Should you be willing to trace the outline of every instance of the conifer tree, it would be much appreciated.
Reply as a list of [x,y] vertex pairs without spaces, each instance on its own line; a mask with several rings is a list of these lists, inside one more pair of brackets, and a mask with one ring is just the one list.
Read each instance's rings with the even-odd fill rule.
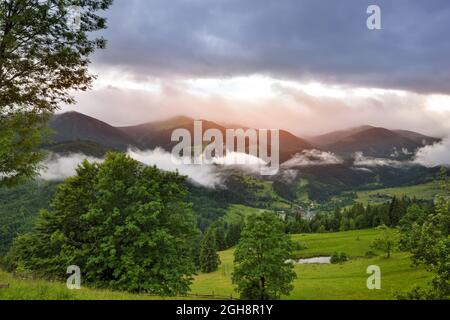
[[200,268],[202,272],[207,273],[213,272],[217,270],[220,263],[220,259],[217,253],[216,241],[215,232],[214,228],[209,228],[206,232],[204,237],[201,243],[200,252]]

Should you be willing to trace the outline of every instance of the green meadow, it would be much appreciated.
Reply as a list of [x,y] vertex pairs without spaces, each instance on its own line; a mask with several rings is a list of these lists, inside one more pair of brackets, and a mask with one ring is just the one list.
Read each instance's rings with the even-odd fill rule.
[[[378,235],[378,230],[359,230],[345,232],[316,234],[294,235],[293,240],[299,243],[299,249],[295,251],[295,256],[304,258],[322,256],[329,256],[335,251],[344,252],[350,257],[349,261],[342,264],[324,265],[314,264],[294,265],[298,277],[294,282],[294,289],[290,295],[282,299],[308,300],[331,299],[395,299],[395,292],[403,292],[410,289],[416,285],[426,285],[431,276],[421,267],[413,267],[407,253],[395,252],[390,259],[386,259],[381,252],[375,252],[375,256],[366,254],[370,250],[370,244]],[[40,280],[31,280],[14,278],[11,274],[0,271],[0,284],[11,284],[9,289],[0,289],[0,299],[29,299],[74,300],[78,299],[95,300],[123,300],[164,299],[156,296],[133,294],[84,288],[80,290],[68,290],[65,284]],[[237,298],[231,279],[233,268],[233,249],[220,252],[221,264],[218,271],[207,274],[200,274],[196,276],[191,287],[191,294],[186,297],[176,297],[176,299],[184,299]],[[381,274],[382,286],[381,290],[367,290],[366,282],[369,275],[366,271],[367,267],[375,264],[381,268]]]
[[415,197],[418,199],[429,200],[434,199],[436,195],[440,195],[444,193],[440,187],[434,182],[433,182],[411,186],[391,188],[386,188],[367,191],[357,191],[357,201],[362,203],[366,205],[370,203],[371,204],[375,204],[390,201],[391,198],[395,196],[398,197],[407,196],[411,198]]

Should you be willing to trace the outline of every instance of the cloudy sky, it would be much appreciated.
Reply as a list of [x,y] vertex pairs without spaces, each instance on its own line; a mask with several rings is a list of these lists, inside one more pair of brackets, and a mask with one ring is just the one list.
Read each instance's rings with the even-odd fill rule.
[[[414,130],[428,134],[443,136],[450,132],[450,4],[448,0],[348,0],[344,1],[322,0],[117,0],[106,14],[109,28],[102,33],[109,41],[107,49],[95,54],[91,68],[99,76],[92,91],[76,94],[78,104],[62,110],[74,109],[116,125],[128,125],[182,115],[228,123],[265,128],[284,128],[300,135],[316,134],[331,130],[366,124]],[[381,7],[382,30],[369,30],[366,25],[368,7],[371,3]]]

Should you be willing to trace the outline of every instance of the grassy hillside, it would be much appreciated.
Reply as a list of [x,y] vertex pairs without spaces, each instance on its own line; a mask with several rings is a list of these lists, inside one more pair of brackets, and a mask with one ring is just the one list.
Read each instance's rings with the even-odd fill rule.
[[107,290],[96,290],[82,287],[82,290],[71,290],[67,289],[66,285],[62,283],[52,282],[40,280],[28,280],[18,279],[5,272],[0,270],[0,284],[9,284],[11,288],[5,289],[0,289],[0,300],[6,300],[10,299],[19,300],[140,300],[161,299],[160,297],[156,297],[145,295],[130,294],[125,292],[115,292]]
[[364,257],[367,251],[370,251],[370,245],[379,234],[379,231],[375,229],[370,229],[366,230],[357,230],[344,232],[315,234],[308,234],[292,235],[293,240],[301,245],[302,249],[294,251],[295,255],[301,258],[305,258],[321,256],[330,256],[335,252],[344,252],[351,258],[355,258]]
[[[391,259],[386,259],[381,255],[370,258],[364,257],[366,252],[370,250],[370,243],[378,234],[378,230],[360,230],[354,231],[325,234],[296,235],[292,238],[306,248],[295,252],[305,257],[328,255],[336,251],[346,252],[352,258],[347,263],[335,265],[296,265],[295,269],[298,277],[293,284],[295,288],[291,295],[284,299],[298,299],[302,300],[317,299],[394,299],[395,291],[405,291],[416,285],[425,285],[431,276],[422,268],[413,268],[407,253],[394,253]],[[0,289],[0,299],[118,299],[157,299],[157,297],[99,290],[83,289],[79,291],[68,291],[63,284],[34,280],[21,280],[13,279],[9,274],[0,271],[0,283],[11,283],[11,289]],[[238,297],[231,282],[231,276],[233,269],[233,248],[220,253],[221,263],[218,271],[208,274],[200,274],[196,276],[190,291],[194,295],[214,295],[222,297]],[[367,290],[366,283],[367,277],[366,270],[369,265],[379,265],[382,273],[382,290]]]
[[264,209],[260,209],[246,206],[244,205],[234,204],[229,206],[224,217],[224,221],[228,223],[238,223],[244,221],[247,216],[254,213],[258,214],[265,211]]
[[366,204],[370,203],[373,204],[385,202],[390,200],[393,196],[402,197],[402,196],[415,197],[418,199],[431,200],[437,195],[443,192],[434,182],[422,184],[412,186],[391,188],[378,189],[374,190],[357,192],[357,201]]
[[[350,261],[343,264],[333,265],[296,265],[295,269],[298,278],[294,281],[294,290],[290,296],[283,299],[313,300],[328,299],[395,299],[394,293],[408,290],[417,285],[425,285],[431,276],[422,268],[412,268],[408,254],[402,253],[396,253],[388,260],[381,255],[371,258],[364,258],[365,253],[370,250],[370,243],[377,237],[379,230],[359,230],[353,231],[325,234],[293,235],[294,240],[308,247],[296,252],[304,257],[327,256],[336,251],[345,252],[351,257]],[[237,296],[230,279],[233,268],[233,250],[228,250],[220,253],[221,263],[219,270],[213,273],[198,275],[192,287],[192,292],[198,294],[215,294],[225,296]],[[382,273],[382,289],[373,291],[366,288],[367,277],[366,270],[369,265],[379,265]]]

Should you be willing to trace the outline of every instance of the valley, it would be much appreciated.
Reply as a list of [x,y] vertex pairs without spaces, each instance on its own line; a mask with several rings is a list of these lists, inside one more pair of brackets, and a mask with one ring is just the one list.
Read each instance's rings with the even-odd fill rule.
[[[291,256],[293,260],[328,257],[338,253],[348,257],[348,261],[336,264],[295,264],[294,291],[282,299],[396,299],[396,293],[412,289],[413,285],[426,286],[431,276],[423,267],[413,267],[409,252],[395,252],[388,260],[382,253],[372,249],[371,244],[381,233],[376,227],[382,224],[397,228],[400,217],[410,205],[417,204],[426,208],[431,207],[434,198],[444,192],[434,183],[440,167],[426,167],[415,163],[411,152],[440,140],[413,132],[364,126],[304,140],[286,131],[280,131],[280,153],[284,162],[276,176],[263,176],[245,167],[214,165],[201,172],[198,166],[188,170],[181,166],[181,173],[188,176],[183,185],[187,189],[186,200],[191,204],[196,226],[204,234],[214,229],[220,260],[218,270],[208,273],[197,272],[188,295],[173,297],[179,299],[226,299],[240,296],[231,280],[233,269],[233,254],[248,216],[272,213],[283,221],[284,230],[296,244]],[[124,128],[116,128],[96,119],[72,112],[55,116],[50,125],[54,133],[52,142],[41,146],[54,159],[47,164],[58,168],[66,164],[76,165],[75,160],[90,156],[101,161],[110,151],[130,154],[130,148],[143,157],[147,149],[158,148],[160,153],[169,151],[174,146],[169,137],[174,128],[180,127],[189,131],[194,130],[192,118],[178,117],[165,121]],[[54,179],[38,178],[16,187],[0,189],[0,256],[6,257],[15,237],[33,231],[40,209],[51,208],[51,201],[66,176]],[[10,283],[10,289],[0,290],[0,299],[168,299],[167,297],[83,288],[79,291],[68,291],[63,284],[21,276],[17,277],[0,270],[0,283]],[[383,281],[382,290],[368,290],[366,286],[367,275],[366,270],[369,265],[381,266]],[[161,170],[174,171],[173,167],[166,167],[164,161],[149,159],[145,164],[158,166]],[[195,175],[215,177],[217,183],[213,186],[195,180]],[[203,129],[212,128],[223,132],[227,128],[206,120]],[[58,163],[59,159],[64,159],[65,163]]]
[[[319,300],[326,299],[348,300],[395,299],[395,294],[409,290],[415,285],[426,285],[431,276],[421,267],[412,267],[408,254],[399,252],[394,253],[392,257],[387,259],[380,253],[373,257],[366,257],[366,252],[371,250],[370,243],[380,233],[376,230],[360,230],[354,231],[325,234],[300,234],[292,236],[293,240],[306,248],[295,252],[303,257],[329,255],[336,251],[346,252],[350,256],[350,261],[340,264],[323,265],[313,264],[294,265],[297,278],[294,282],[294,291],[282,299],[309,300]],[[10,289],[0,289],[0,299],[38,299],[59,300],[63,299],[74,300],[83,299],[108,300],[177,299],[225,299],[238,296],[231,282],[231,274],[233,270],[233,248],[219,253],[221,262],[218,270],[213,273],[195,275],[190,293],[186,296],[168,298],[142,294],[132,294],[114,291],[89,289],[83,286],[81,290],[67,290],[65,284],[47,281],[15,278],[4,271],[0,271],[0,283],[10,283]],[[379,265],[382,272],[382,290],[369,290],[366,286],[366,281],[368,277],[366,270],[369,265]]]

